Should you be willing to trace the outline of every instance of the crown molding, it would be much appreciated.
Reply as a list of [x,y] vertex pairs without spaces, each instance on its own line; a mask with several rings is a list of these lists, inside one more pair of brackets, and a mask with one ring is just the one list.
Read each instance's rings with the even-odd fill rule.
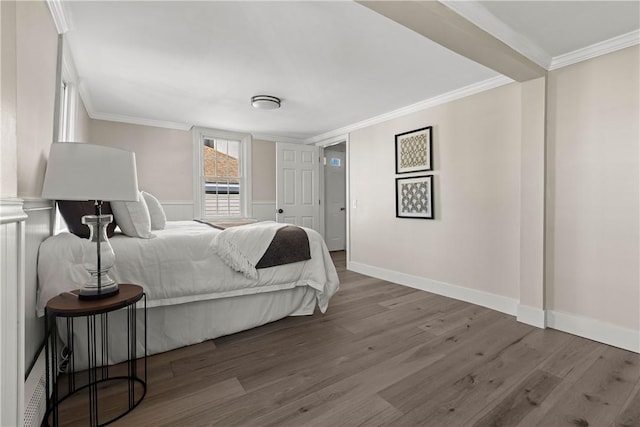
[[116,114],[96,112],[90,95],[85,82],[81,80],[78,85],[78,90],[86,111],[88,115],[91,119],[125,123],[148,126],[188,131],[194,126],[190,124],[141,118],[132,116]]
[[141,118],[130,116],[117,114],[89,112],[89,108],[87,107],[88,114],[91,119],[108,121],[155,127],[157,127],[187,131],[191,129],[193,125],[182,123],[157,120]]
[[80,79],[75,83],[77,84],[78,92],[88,115],[91,117],[94,113],[93,103],[89,92],[86,87],[84,80]]
[[500,75],[495,77],[476,83],[461,88],[387,113],[331,131],[309,138],[303,141],[306,144],[311,144],[323,141],[339,135],[344,135],[357,130],[420,111],[450,102],[508,84],[513,82],[513,80],[505,76]]
[[337,135],[330,138],[315,143],[316,146],[325,147],[329,147],[333,145],[335,145],[346,142],[350,139],[348,134],[343,134],[341,135]]
[[490,34],[544,69],[548,69],[552,61],[552,56],[535,43],[530,40],[519,33],[499,19],[479,3],[474,1],[444,0],[438,0],[442,4],[478,27]]
[[[430,108],[508,84],[514,81],[506,76],[500,75],[489,79],[404,107],[366,120],[305,139],[294,138],[260,133],[252,133],[252,138],[269,141],[278,142],[314,144],[338,136],[345,135],[356,130],[419,111]],[[90,119],[101,120],[181,130],[190,130],[193,125],[182,123],[155,120],[123,115],[95,112],[91,99],[82,81],[79,87],[81,97]]]
[[636,30],[631,32],[615,37],[569,53],[553,57],[549,69],[550,71],[564,67],[593,58],[599,56],[629,47],[640,44],[640,30]]
[[48,6],[54,22],[58,34],[63,34],[69,31],[70,27],[69,23],[70,23],[69,15],[65,9],[64,2],[61,0],[45,0]]
[[253,139],[275,142],[296,143],[302,143],[303,141],[302,139],[268,134],[258,133],[252,133]]

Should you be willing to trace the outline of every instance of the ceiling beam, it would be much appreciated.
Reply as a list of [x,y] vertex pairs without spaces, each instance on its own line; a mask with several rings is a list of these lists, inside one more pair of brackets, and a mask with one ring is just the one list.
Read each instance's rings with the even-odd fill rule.
[[504,43],[459,15],[439,2],[426,0],[420,1],[377,1],[356,1],[360,4],[428,38],[444,47],[498,72],[516,81],[521,82],[541,77],[546,75],[546,70],[514,50]]

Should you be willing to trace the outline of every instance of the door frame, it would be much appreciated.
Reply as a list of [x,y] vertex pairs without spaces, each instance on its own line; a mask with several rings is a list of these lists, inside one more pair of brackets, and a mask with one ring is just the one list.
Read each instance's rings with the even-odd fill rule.
[[321,207],[319,221],[320,233],[325,239],[325,221],[324,208],[326,203],[325,196],[325,177],[324,170],[325,148],[342,143],[345,143],[345,181],[346,217],[345,244],[348,262],[350,259],[350,212],[351,208],[350,187],[350,157],[349,134],[345,134],[332,137],[315,143],[321,150],[321,157],[322,161],[319,167],[319,179],[320,189],[319,193]]

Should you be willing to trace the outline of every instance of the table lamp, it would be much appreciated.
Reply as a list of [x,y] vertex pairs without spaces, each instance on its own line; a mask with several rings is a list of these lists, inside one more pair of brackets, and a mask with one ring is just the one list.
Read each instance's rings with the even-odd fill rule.
[[95,215],[86,215],[82,217],[82,223],[90,227],[90,237],[83,250],[83,265],[91,275],[88,281],[80,290],[78,297],[85,300],[106,298],[118,293],[118,284],[106,274],[115,262],[115,255],[106,234],[106,227],[113,219],[112,215],[103,215],[101,210],[103,201],[137,201],[139,196],[135,157],[135,153],[115,148],[85,143],[56,142],[51,145],[42,193],[42,198],[56,200],[95,201]]

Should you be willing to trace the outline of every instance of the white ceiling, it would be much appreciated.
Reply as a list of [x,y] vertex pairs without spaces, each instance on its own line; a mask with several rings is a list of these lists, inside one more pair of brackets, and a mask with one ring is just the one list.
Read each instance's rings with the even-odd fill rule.
[[533,43],[537,45],[551,57],[559,56],[638,29],[640,18],[640,2],[635,1],[481,1],[480,4],[496,17]]
[[[499,76],[496,72],[469,60],[358,4],[350,1],[330,2],[146,2],[84,2],[74,1],[63,4],[70,29],[66,37],[80,80],[83,99],[92,117],[142,123],[146,122],[186,128],[194,125],[302,140],[397,110]],[[466,10],[455,10],[488,31],[493,30],[474,21],[474,16],[499,24],[503,39],[517,33],[519,41],[549,57],[555,57],[639,29],[639,2],[500,2],[468,2]],[[257,94],[267,94],[282,98],[282,109],[272,111],[254,110],[250,104],[250,97]]]

